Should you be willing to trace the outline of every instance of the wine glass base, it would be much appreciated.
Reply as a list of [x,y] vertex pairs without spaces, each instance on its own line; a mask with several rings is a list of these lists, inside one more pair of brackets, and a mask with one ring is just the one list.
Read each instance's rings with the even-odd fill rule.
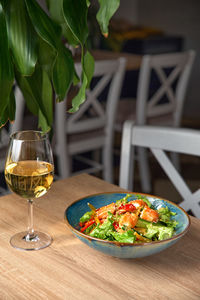
[[21,232],[16,234],[10,239],[10,243],[12,246],[13,247],[20,250],[28,250],[26,251],[33,250],[39,250],[48,247],[52,242],[52,238],[48,234],[36,231],[34,233],[34,238],[30,239],[29,239],[26,230],[25,232]]

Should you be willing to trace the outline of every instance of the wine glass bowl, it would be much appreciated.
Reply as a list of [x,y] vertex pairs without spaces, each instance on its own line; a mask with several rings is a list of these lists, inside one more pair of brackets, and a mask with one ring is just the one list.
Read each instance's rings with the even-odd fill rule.
[[33,229],[33,199],[43,196],[50,188],[53,182],[54,169],[53,158],[51,147],[47,134],[37,131],[30,130],[28,131],[20,131],[13,134],[10,139],[5,167],[5,176],[6,182],[11,191],[28,200],[28,228],[27,232],[18,233],[11,238],[10,242],[13,247],[25,250],[37,250],[51,245],[52,239],[48,234],[39,232]]

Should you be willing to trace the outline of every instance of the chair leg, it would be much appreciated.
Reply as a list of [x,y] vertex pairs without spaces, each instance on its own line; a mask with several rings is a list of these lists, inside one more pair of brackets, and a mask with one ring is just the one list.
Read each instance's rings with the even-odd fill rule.
[[59,153],[58,151],[58,175],[60,179],[63,179],[69,177],[71,173],[71,168],[72,162],[70,158],[68,156],[64,155],[65,153],[63,152]]
[[99,149],[97,149],[93,151],[92,154],[92,160],[97,161],[95,162],[101,163],[101,150]]
[[103,164],[103,179],[108,182],[113,183],[113,156],[112,147],[110,143],[103,148],[103,154],[102,152],[103,158],[102,156]]
[[143,192],[147,192],[148,194],[151,190],[150,175],[150,173],[148,159],[148,154],[146,149],[144,148],[138,147],[138,164],[140,176],[142,191]]
[[59,141],[57,145],[57,151],[56,151],[58,163],[58,176],[61,180],[62,179],[69,177],[71,173],[72,158],[70,157],[69,156],[66,147],[67,147],[65,139],[61,138],[63,139],[59,139]]
[[59,178],[65,178],[70,176],[71,172],[71,162],[72,158],[70,156],[68,152],[66,136],[65,129],[65,122],[66,114],[65,116],[66,106],[66,98],[64,101],[56,104],[56,110],[55,112],[57,121],[55,125],[55,138],[56,142],[55,144],[57,157],[58,159],[58,174]]

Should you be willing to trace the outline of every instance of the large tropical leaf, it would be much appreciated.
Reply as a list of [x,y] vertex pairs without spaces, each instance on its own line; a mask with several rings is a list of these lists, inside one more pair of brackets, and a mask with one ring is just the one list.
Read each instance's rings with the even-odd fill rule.
[[59,101],[63,100],[66,96],[66,94],[72,82],[74,74],[74,64],[71,53],[64,45],[63,46],[59,48],[58,55],[55,62],[53,70],[53,82],[55,91],[57,95],[57,101]]
[[48,116],[49,120],[49,122],[47,122],[47,120],[43,114],[41,110],[39,110],[39,115],[38,126],[45,132],[49,131],[51,128],[50,126],[53,122],[53,99],[51,83],[49,79],[48,75],[44,70],[42,73],[42,96],[43,102],[45,106],[46,112]]
[[88,81],[87,82],[87,77],[84,71],[83,70],[82,79],[82,84],[80,89],[78,93],[72,101],[72,108],[68,111],[71,113],[76,113],[74,112],[78,111],[79,107],[85,100],[85,93]]
[[7,107],[8,113],[8,118],[11,122],[15,120],[16,103],[15,96],[12,88],[10,95],[10,99]]
[[11,122],[14,121],[15,117],[15,112],[16,108],[15,97],[13,91],[14,90],[11,90],[10,97],[8,104],[5,108],[1,116],[0,117],[0,128],[6,124],[9,119]]
[[33,25],[39,36],[49,44],[56,50],[58,46],[59,47],[61,40],[61,27],[58,25],[49,17],[35,0],[25,0],[29,15],[31,19]]
[[79,41],[77,40],[67,24],[66,23],[66,22],[62,24],[61,23],[63,35],[66,40],[67,40],[68,44],[72,45],[73,47],[77,47],[79,45]]
[[87,19],[88,7],[86,1],[87,0],[75,0],[77,1],[71,0],[63,0],[63,11],[65,20],[70,29],[74,36],[80,43],[83,46],[85,43],[88,36],[88,30]]
[[[94,61],[92,57],[88,52],[84,55],[87,42],[88,32],[87,15],[91,0],[48,0],[50,14],[46,13],[39,4],[37,0],[0,0],[0,89],[0,125],[6,123],[7,119],[13,120],[15,109],[15,101],[12,89],[14,78],[14,73],[11,58],[12,56],[15,67],[15,76],[25,98],[28,109],[39,117],[39,125],[46,132],[52,124],[52,83],[59,101],[64,98],[72,81],[77,84],[78,78],[74,70],[73,58],[70,53],[64,46],[62,40],[62,35],[66,38],[68,43],[73,46],[81,45],[82,55],[82,67],[81,86],[79,92],[72,102],[72,107],[71,112],[77,111],[79,107],[85,100],[85,92],[89,85],[93,73],[94,65]],[[120,0],[98,0],[100,5],[97,18],[103,33],[107,36],[108,30],[108,23],[118,6]]]
[[108,37],[108,25],[111,18],[118,8],[120,3],[120,0],[98,0],[100,5],[100,6],[99,10],[97,14],[97,19],[100,26],[102,32],[104,36]]
[[[46,121],[46,122],[50,127],[52,124],[52,104],[51,106],[52,100],[47,106],[47,103],[44,94],[45,85],[47,81],[43,74],[44,74],[45,70],[44,72],[40,67],[37,67],[33,75],[29,77],[26,77],[20,76],[19,72],[17,75],[17,81],[26,101],[27,106],[31,112],[37,115],[38,115],[40,110]],[[48,89],[52,88],[50,84],[48,84]],[[50,90],[49,93],[51,92]]]
[[[64,47],[61,40],[61,27],[54,22],[42,9],[35,1],[31,0],[26,0],[26,2],[29,14],[36,31],[45,42],[52,46],[55,51],[55,58],[52,70],[51,76],[57,96],[59,101],[64,99],[66,95],[67,90],[68,90],[73,78],[73,71],[74,69],[73,64],[73,60],[69,51],[69,50]],[[48,50],[47,55],[47,59],[51,55]],[[43,56],[43,62],[44,60],[44,54]],[[43,114],[45,113],[41,110]]]
[[3,116],[7,106],[8,106],[10,98],[10,94],[12,87],[14,79],[14,75],[12,63],[11,63],[9,50],[6,23],[4,12],[0,3],[0,119],[3,120],[2,124],[6,122],[8,117],[7,114],[4,118]]
[[46,0],[46,1],[51,18],[62,27],[62,33],[63,35],[66,39],[69,44],[74,46],[74,47],[78,45],[79,42],[78,41],[75,37],[67,24],[66,25],[65,19],[63,13],[63,0],[56,0],[58,1],[52,0]]
[[38,67],[35,74],[29,78],[20,76],[20,74],[17,75],[18,80],[18,84],[24,95],[28,109],[35,115],[38,116],[38,127],[42,129],[43,133],[49,131],[52,125],[53,121],[53,103],[52,88],[50,80],[48,75],[45,71]]
[[49,0],[47,1],[46,1],[50,15],[55,22],[59,24],[61,24],[65,22],[63,14],[63,0]]
[[95,64],[93,56],[91,55],[89,51],[87,51],[84,57],[83,64],[84,71],[86,75],[87,79],[87,88],[89,88],[90,83],[93,76]]
[[42,67],[48,74],[51,79],[53,66],[54,65],[56,57],[57,57],[57,51],[53,48],[46,42],[41,38],[39,38],[39,42],[38,49],[39,49],[38,54],[38,62]]
[[20,0],[16,1],[8,0],[6,3],[5,8],[7,23],[9,40],[15,65],[20,73],[24,75],[31,75],[34,71],[37,58],[36,50],[37,36],[30,21],[24,1],[25,0]]
[[6,107],[2,112],[0,116],[0,128],[4,126],[7,122],[9,118],[8,112],[8,108]]
[[20,88],[22,92],[28,108],[31,113],[37,116],[39,112],[39,106],[35,98],[31,88],[28,81],[27,82],[27,78],[22,76],[20,73],[16,73],[16,77],[17,83]]
[[80,89],[78,93],[72,101],[72,108],[68,111],[72,113],[73,113],[77,111],[78,110],[80,105],[85,101],[86,95],[86,89],[88,88],[93,75],[94,69],[94,60],[91,54],[87,51],[83,58],[82,63],[83,70],[82,71],[82,83]]

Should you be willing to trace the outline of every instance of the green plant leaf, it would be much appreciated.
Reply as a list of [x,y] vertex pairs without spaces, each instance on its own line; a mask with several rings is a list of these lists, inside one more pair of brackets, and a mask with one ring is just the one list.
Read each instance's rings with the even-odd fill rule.
[[90,0],[86,0],[86,3],[88,7],[89,7],[91,3],[90,4]]
[[39,111],[39,107],[35,98],[32,91],[28,81],[26,77],[21,76],[21,74],[17,73],[19,74],[16,74],[17,83],[21,90],[23,94],[27,107],[31,113],[37,116]]
[[69,110],[70,113],[76,113],[74,112],[78,111],[80,105],[84,102],[86,97],[85,94],[86,89],[88,81],[85,72],[83,72],[82,77],[82,84],[78,93],[72,101],[72,108],[70,109]]
[[8,113],[8,117],[11,122],[15,120],[16,103],[15,96],[13,90],[11,90],[10,97],[10,99],[7,107]]
[[39,38],[39,42],[38,49],[39,49],[38,54],[38,61],[41,66],[42,66],[43,70],[45,70],[51,78],[52,73],[52,69],[55,62],[56,57],[57,55],[57,51],[53,48],[46,42],[43,39]]
[[62,24],[62,29],[63,35],[66,39],[68,43],[69,44],[73,46],[73,47],[77,47],[79,45],[79,41],[77,40],[67,24],[65,23]]
[[73,81],[73,85],[77,85],[80,81],[80,79],[75,69],[74,70]]
[[[82,83],[79,91],[77,95],[73,98],[72,103],[72,108],[68,111],[71,113],[72,113],[76,112],[79,108],[80,105],[85,101],[86,97],[86,89],[88,88],[94,72],[94,59],[91,54],[87,51],[82,60]],[[75,79],[77,77],[74,77],[74,81]]]
[[58,25],[49,17],[35,0],[25,0],[25,1],[30,18],[35,29],[39,36],[55,49],[57,49],[61,42],[61,27]]
[[8,120],[12,122],[15,120],[15,109],[16,111],[15,97],[13,91],[14,90],[11,90],[10,97],[8,104],[4,110],[2,116],[0,118],[0,128],[6,124]]
[[74,64],[71,53],[64,45],[63,46],[59,48],[58,55],[55,62],[53,69],[53,76],[52,76],[54,88],[57,95],[57,101],[59,101],[63,100],[66,96],[66,94],[72,82],[74,73]]
[[[46,100],[44,96],[44,92],[46,81],[45,79],[44,81],[44,75],[43,75],[45,71],[42,70],[41,67],[37,67],[33,75],[29,77],[24,77],[19,74],[17,74],[17,78],[18,84],[24,96],[27,106],[31,112],[37,115],[39,114],[40,109],[42,113],[45,118],[48,125],[49,126],[53,125],[52,124],[52,113],[49,112],[50,107],[52,110],[51,103],[47,105]],[[47,88],[52,88],[49,84]]]
[[91,80],[93,76],[95,64],[93,56],[91,55],[89,51],[87,51],[84,57],[83,63],[84,67],[84,69],[87,79],[87,88],[89,87]]
[[35,66],[37,59],[36,47],[37,43],[37,36],[30,21],[25,5],[24,0],[20,0],[16,1],[9,0],[6,2],[5,9],[7,22],[7,26],[10,45],[14,62],[19,72],[24,75],[30,75],[34,72]]
[[5,7],[6,3],[7,0],[0,0],[0,2],[3,8]]
[[86,0],[75,0],[77,1],[71,0],[63,0],[63,7],[64,17],[66,22],[74,36],[80,43],[83,46],[85,43],[88,36],[88,32],[87,17],[88,9],[87,5]]
[[44,132],[49,132],[51,128],[48,124],[45,117],[44,116],[41,111],[42,110],[39,110],[38,117],[38,127]]
[[79,42],[77,40],[70,29],[68,25],[66,24],[63,13],[63,0],[56,0],[58,1],[52,0],[48,0],[47,3],[48,9],[53,20],[62,27],[62,33],[63,35],[67,40],[70,45],[77,46]]
[[[53,121],[53,99],[51,83],[48,76],[46,72],[43,71],[42,74],[43,78],[42,91],[42,95],[43,103],[44,103],[47,114],[49,117],[49,121],[51,125]],[[50,131],[51,128],[48,123],[46,119],[41,110],[39,110],[38,127],[42,129],[43,132],[47,132]]]
[[8,113],[8,111],[7,106],[2,113],[0,117],[0,130],[2,126],[3,127],[7,122],[9,118]]
[[3,117],[4,116],[4,112],[9,102],[11,89],[14,81],[14,77],[13,66],[10,59],[10,54],[9,52],[8,41],[6,23],[4,12],[0,3],[0,116],[2,121],[5,122],[8,120],[4,120],[8,117],[7,116]]
[[97,19],[100,26],[101,31],[106,38],[108,35],[108,25],[111,18],[118,8],[120,4],[120,0],[98,0],[99,2],[100,7],[98,12],[97,15]]
[[52,18],[55,22],[59,24],[63,24],[65,22],[63,14],[63,0],[47,0],[49,1],[45,1],[47,2],[48,10]]

